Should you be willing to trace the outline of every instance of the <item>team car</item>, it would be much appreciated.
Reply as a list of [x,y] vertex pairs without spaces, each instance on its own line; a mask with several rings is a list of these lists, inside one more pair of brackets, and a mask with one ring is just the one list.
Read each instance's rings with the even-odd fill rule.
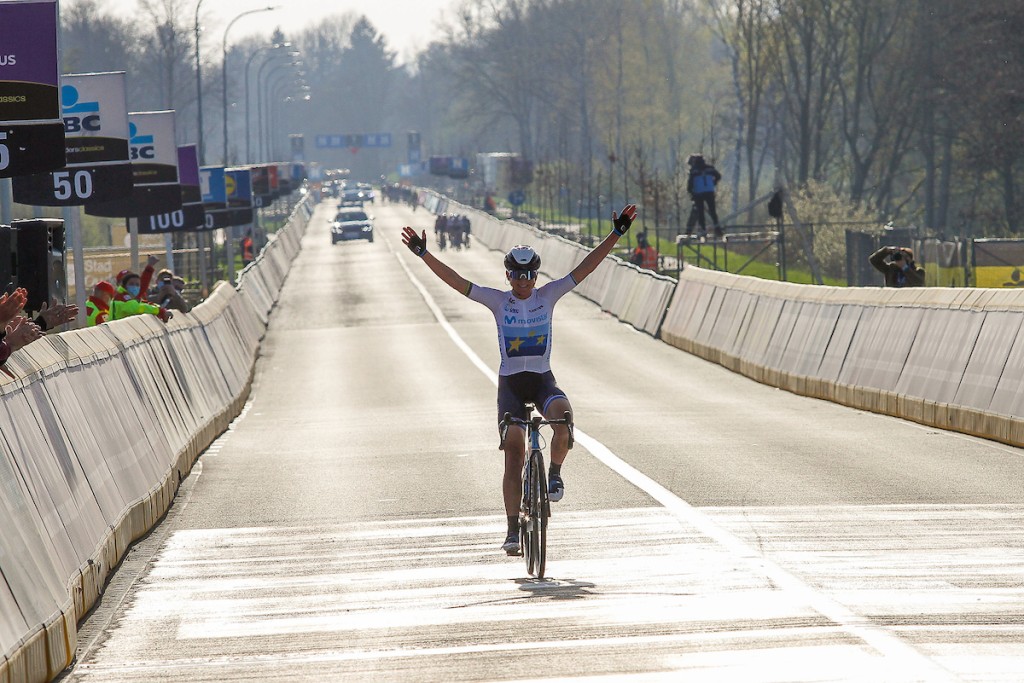
[[350,208],[344,207],[339,209],[337,214],[331,226],[331,236],[332,244],[342,241],[357,239],[365,239],[372,243],[374,239],[373,230],[373,217],[369,215],[361,208]]
[[372,198],[365,189],[358,187],[346,187],[342,192],[339,204],[341,207],[352,206],[356,206],[361,207],[364,202],[372,201]]

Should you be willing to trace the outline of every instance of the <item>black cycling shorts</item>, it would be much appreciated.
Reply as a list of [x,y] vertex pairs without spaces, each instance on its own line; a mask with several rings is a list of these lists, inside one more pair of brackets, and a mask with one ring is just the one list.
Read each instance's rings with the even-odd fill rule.
[[497,402],[498,411],[497,415],[499,424],[507,412],[517,418],[524,420],[528,418],[526,403],[532,403],[543,414],[553,399],[567,398],[564,392],[558,387],[552,372],[548,371],[543,373],[523,372],[505,376],[499,376]]

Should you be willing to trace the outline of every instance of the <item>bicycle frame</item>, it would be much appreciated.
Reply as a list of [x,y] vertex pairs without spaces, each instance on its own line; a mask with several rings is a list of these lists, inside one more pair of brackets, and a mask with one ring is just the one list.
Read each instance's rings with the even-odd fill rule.
[[529,452],[524,462],[523,475],[523,497],[520,510],[520,537],[528,573],[539,579],[543,578],[546,565],[547,522],[550,515],[550,503],[548,497],[548,484],[544,465],[543,448],[541,444],[540,428],[545,425],[565,424],[569,430],[569,443],[571,448],[573,437],[571,413],[567,410],[562,420],[546,420],[540,416],[534,416],[528,421],[513,417],[507,412],[501,422],[502,430],[502,444],[508,428],[514,424],[526,427],[529,445]]

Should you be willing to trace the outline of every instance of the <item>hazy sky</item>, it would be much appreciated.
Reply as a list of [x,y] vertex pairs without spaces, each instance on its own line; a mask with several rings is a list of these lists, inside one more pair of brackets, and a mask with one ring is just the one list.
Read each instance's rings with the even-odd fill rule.
[[[203,49],[220,50],[228,23],[244,11],[271,6],[279,7],[275,11],[253,14],[239,19],[231,28],[228,38],[230,44],[251,33],[268,33],[278,26],[286,33],[298,31],[325,17],[342,14],[352,11],[366,16],[379,32],[385,36],[390,49],[397,52],[401,61],[416,50],[424,48],[435,33],[438,20],[444,10],[449,10],[457,4],[456,0],[203,0],[200,15],[204,30]],[[101,9],[132,14],[138,11],[138,0],[97,0]],[[190,8],[186,23],[194,24],[196,0],[184,0],[183,5]],[[66,8],[75,4],[76,0],[61,0],[61,7]]]

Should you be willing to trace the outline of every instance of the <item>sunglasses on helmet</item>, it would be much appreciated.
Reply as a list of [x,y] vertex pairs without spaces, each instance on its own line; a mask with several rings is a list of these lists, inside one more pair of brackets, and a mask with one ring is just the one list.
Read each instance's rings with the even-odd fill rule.
[[510,280],[532,280],[537,278],[538,272],[535,270],[520,270],[507,270],[507,275]]

